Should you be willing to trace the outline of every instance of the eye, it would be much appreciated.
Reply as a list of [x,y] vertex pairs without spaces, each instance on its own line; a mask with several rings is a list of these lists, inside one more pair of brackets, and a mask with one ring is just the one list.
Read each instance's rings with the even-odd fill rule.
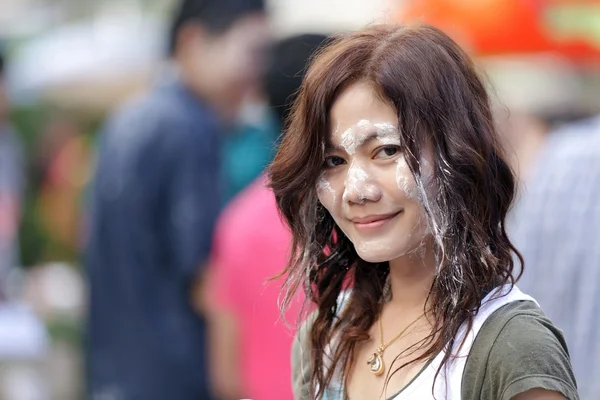
[[383,147],[382,147],[376,152],[375,157],[376,158],[384,159],[393,157],[398,154],[400,150],[399,146],[388,145]]
[[326,168],[334,168],[345,163],[345,161],[343,158],[336,156],[327,156],[325,159],[325,164]]

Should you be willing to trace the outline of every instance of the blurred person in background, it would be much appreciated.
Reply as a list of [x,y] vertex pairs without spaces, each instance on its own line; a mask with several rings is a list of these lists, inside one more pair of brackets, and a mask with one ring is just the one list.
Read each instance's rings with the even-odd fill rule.
[[274,114],[266,103],[265,96],[262,90],[258,91],[245,102],[240,114],[239,127],[227,135],[224,139],[222,157],[223,203],[227,204],[238,194],[258,177],[272,160],[274,153],[275,143],[279,135],[279,124]]
[[[283,269],[287,261],[291,239],[289,231],[280,218],[272,191],[265,186],[265,177],[260,177],[231,202],[219,219],[216,231],[210,266],[209,292],[207,298],[210,331],[212,379],[217,397],[222,400],[246,398],[265,400],[284,400],[293,398],[290,381],[291,369],[289,359],[293,333],[280,318],[278,299],[280,285],[268,280]],[[307,61],[327,36],[316,34],[306,34],[290,37],[277,43],[272,53],[272,62],[266,74],[265,89],[270,105],[274,110],[281,128],[285,120],[295,94],[301,83]],[[298,315],[300,309],[294,308],[289,315]]]
[[526,150],[517,150],[518,154],[531,154],[530,159],[525,158],[526,167],[523,171],[521,195],[509,220],[508,230],[514,243],[520,250],[525,262],[524,272],[518,285],[536,298],[550,319],[563,331],[568,347],[581,399],[600,399],[600,382],[597,378],[600,374],[600,289],[600,203],[598,199],[600,192],[600,117],[591,117],[549,128],[547,132],[539,137],[528,140],[526,131],[521,132],[522,136],[515,144]]
[[556,126],[580,117],[582,113],[580,109],[581,82],[578,78],[574,64],[558,54],[532,54],[528,55],[498,56],[481,58],[479,62],[491,86],[495,117],[511,166],[522,182],[528,181],[532,170],[549,134]]
[[10,106],[7,92],[5,87],[4,76],[5,58],[1,48],[0,51],[0,302],[6,297],[6,278],[11,270],[20,265],[19,258],[19,245],[18,236],[21,211],[21,201],[23,194],[25,181],[23,152],[22,145],[8,119],[9,117]]
[[73,260],[81,248],[81,227],[80,214],[83,192],[89,182],[92,148],[91,140],[75,119],[65,114],[54,116],[44,129],[41,139],[38,143],[34,161],[36,185],[39,189],[35,202],[40,225],[46,238],[42,251],[42,258],[48,260]]
[[125,105],[110,117],[101,133],[96,170],[90,195],[86,265],[90,289],[88,330],[87,335],[89,396],[93,399],[182,399],[209,399],[210,394],[206,361],[206,330],[204,318],[193,305],[191,295],[210,250],[214,224],[221,204],[219,196],[220,138],[227,122],[234,117],[248,89],[254,85],[261,72],[263,52],[268,40],[268,29],[263,0],[185,0],[179,5],[173,23],[170,40],[170,68],[150,93]]
[[48,399],[48,385],[44,378],[44,363],[47,351],[48,337],[42,322],[23,301],[23,296],[18,283],[19,279],[12,279],[14,273],[18,271],[20,266],[18,237],[21,217],[21,204],[25,183],[25,164],[23,148],[14,129],[9,122],[10,105],[4,79],[5,56],[0,48],[0,398],[8,400],[33,399],[40,400]]
[[600,375],[600,323],[597,317],[600,313],[600,253],[597,246],[600,241],[600,204],[597,199],[600,192],[600,117],[589,117],[590,107],[584,103],[582,94],[583,74],[575,65],[557,56],[505,57],[486,64],[488,74],[497,90],[500,106],[496,108],[505,146],[511,155],[513,169],[518,172],[521,186],[514,209],[508,220],[508,232],[524,258],[524,272],[518,285],[536,298],[550,319],[563,331],[568,347],[581,399],[597,399],[600,395],[600,382],[595,378]]

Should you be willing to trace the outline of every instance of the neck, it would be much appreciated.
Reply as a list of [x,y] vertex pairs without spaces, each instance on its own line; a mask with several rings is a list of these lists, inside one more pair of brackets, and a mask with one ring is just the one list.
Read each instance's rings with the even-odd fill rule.
[[205,99],[210,101],[209,91],[203,84],[202,80],[197,77],[197,72],[194,71],[189,61],[186,57],[176,56],[174,60],[174,67],[182,84],[196,97]]
[[196,98],[201,100],[215,112],[219,118],[220,122],[225,123],[229,123],[233,120],[231,108],[226,106],[226,99],[220,97],[216,91],[212,89],[210,84],[206,80],[200,79],[196,76],[202,72],[197,72],[191,67],[188,59],[184,57],[176,57],[173,64],[179,79],[189,92]]
[[409,309],[418,308],[423,311],[434,277],[436,269],[435,262],[435,256],[433,248],[433,243],[423,243],[422,247],[411,253],[390,261],[390,271],[389,275],[392,295],[389,305],[395,308]]

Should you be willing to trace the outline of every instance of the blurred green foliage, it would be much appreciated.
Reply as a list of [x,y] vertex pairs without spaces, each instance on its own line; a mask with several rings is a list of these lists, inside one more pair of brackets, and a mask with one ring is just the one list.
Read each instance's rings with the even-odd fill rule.
[[86,139],[94,140],[94,133],[102,121],[102,117],[81,112],[72,111],[66,114],[64,110],[58,110],[46,104],[38,103],[25,106],[21,106],[13,110],[11,120],[21,138],[24,149],[26,164],[26,186],[22,206],[21,226],[19,234],[21,263],[25,268],[34,266],[47,261],[62,261],[76,263],[79,259],[78,249],[67,246],[56,240],[51,233],[45,227],[40,216],[39,200],[46,173],[39,159],[40,143],[46,127],[53,115],[60,114],[66,115],[76,120],[83,132],[92,132],[86,135]]
[[49,115],[49,110],[41,105],[31,105],[31,106],[14,109],[11,119],[17,130],[23,144],[26,162],[26,188],[23,199],[22,216],[20,231],[20,250],[21,262],[24,267],[32,266],[39,262],[47,239],[42,232],[37,211],[36,203],[40,177],[35,171],[34,162],[37,142]]

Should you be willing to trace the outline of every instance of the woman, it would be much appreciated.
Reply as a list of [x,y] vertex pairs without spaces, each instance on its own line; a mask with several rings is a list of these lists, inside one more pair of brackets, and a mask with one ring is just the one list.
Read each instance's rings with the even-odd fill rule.
[[522,259],[506,235],[504,224],[515,190],[515,179],[500,150],[486,91],[467,55],[447,35],[429,26],[407,27],[377,26],[335,39],[312,63],[293,109],[287,132],[270,170],[271,184],[282,212],[292,230],[295,250],[285,271],[288,301],[301,284],[317,310],[300,333],[300,342],[293,351],[295,373],[308,373],[306,397],[329,400],[350,399],[574,399],[578,397],[566,347],[560,332],[547,320],[533,299],[517,290],[513,258]]

